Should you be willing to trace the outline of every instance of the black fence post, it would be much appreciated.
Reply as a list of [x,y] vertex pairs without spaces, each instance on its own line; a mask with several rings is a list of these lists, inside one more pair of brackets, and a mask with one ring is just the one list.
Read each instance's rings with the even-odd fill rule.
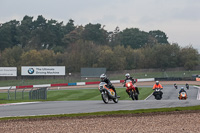
[[24,93],[25,87],[22,92],[22,99],[24,99]]
[[16,99],[16,91],[17,89],[15,87],[15,101]]

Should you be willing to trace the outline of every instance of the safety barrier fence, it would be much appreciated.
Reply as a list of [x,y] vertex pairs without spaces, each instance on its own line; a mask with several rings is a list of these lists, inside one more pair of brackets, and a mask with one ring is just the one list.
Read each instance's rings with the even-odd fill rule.
[[[25,99],[33,100],[42,99],[44,100],[47,99],[47,87],[44,87],[40,88],[30,88],[32,89],[28,88],[18,89],[13,89],[9,88],[7,91],[7,99],[10,100]],[[4,98],[5,100],[5,97]]]
[[[92,82],[83,82],[69,83],[65,83],[49,84],[33,85],[18,86],[14,86],[0,87],[0,91],[2,89],[18,89],[31,88],[35,88],[48,87],[52,87],[67,86],[78,86],[87,85],[98,84],[101,82],[99,81],[96,81]],[[155,81],[155,78],[148,78],[144,79],[136,79],[137,82],[151,81]],[[111,83],[122,83],[125,81],[123,80],[111,80]]]

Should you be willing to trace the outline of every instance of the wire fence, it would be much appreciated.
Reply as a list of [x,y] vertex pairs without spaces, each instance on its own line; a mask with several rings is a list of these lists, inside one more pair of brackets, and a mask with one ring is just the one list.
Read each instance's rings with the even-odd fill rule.
[[20,89],[13,89],[11,88],[7,90],[1,90],[0,93],[0,100],[32,100],[45,99],[43,100],[47,99],[47,88],[43,88],[45,87],[41,88],[36,88],[26,89],[28,88]]

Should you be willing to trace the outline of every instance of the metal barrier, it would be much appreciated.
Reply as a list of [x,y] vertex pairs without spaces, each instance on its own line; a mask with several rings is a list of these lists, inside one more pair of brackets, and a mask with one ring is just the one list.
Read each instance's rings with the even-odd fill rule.
[[7,99],[4,95],[4,98],[2,97],[3,100],[19,100],[21,99],[26,100],[30,99],[28,100],[37,100],[41,99],[46,100],[47,98],[47,87],[37,88],[27,88],[19,89],[10,87],[7,91]]
[[41,88],[34,90],[32,88],[29,92],[29,99],[32,100],[42,99],[45,100],[47,99],[47,87],[43,87],[45,88]]

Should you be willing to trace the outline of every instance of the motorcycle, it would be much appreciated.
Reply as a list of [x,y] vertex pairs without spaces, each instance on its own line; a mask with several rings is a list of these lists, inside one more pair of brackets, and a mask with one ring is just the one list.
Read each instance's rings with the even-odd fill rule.
[[104,103],[106,104],[110,101],[112,100],[115,102],[113,103],[118,103],[118,98],[120,97],[116,97],[114,90],[111,88],[109,88],[105,82],[100,82],[99,87],[98,88],[101,93],[101,96]]
[[153,93],[153,95],[154,95],[156,100],[161,100],[162,99],[162,95],[163,93],[160,88],[156,88]]
[[175,83],[174,86],[177,90],[178,88],[178,87]]
[[182,92],[180,93],[178,98],[180,99],[178,100],[186,100],[187,98],[187,93],[186,92]]
[[127,87],[129,94],[133,101],[134,100],[138,100],[138,93],[137,93],[135,88],[131,80],[127,80],[125,84],[126,88]]
[[186,87],[188,91],[189,89],[189,84],[186,83]]

